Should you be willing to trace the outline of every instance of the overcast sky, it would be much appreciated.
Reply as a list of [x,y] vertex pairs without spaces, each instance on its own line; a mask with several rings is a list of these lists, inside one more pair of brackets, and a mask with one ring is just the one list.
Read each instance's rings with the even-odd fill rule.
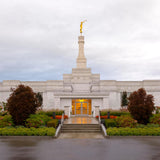
[[71,73],[72,68],[76,68],[76,59],[78,55],[78,43],[79,29],[80,21],[87,19],[83,29],[85,38],[85,53],[87,60],[87,66],[92,69],[92,73],[101,73],[101,79],[110,80],[133,80],[156,79],[160,79],[160,0],[1,0],[0,3],[0,81],[7,80],[35,80],[39,81],[46,80],[61,80],[63,73]]

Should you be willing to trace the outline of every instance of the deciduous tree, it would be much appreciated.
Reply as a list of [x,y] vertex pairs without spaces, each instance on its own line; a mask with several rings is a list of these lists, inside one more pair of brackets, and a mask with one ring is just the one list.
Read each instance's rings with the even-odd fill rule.
[[129,100],[128,109],[131,114],[132,115],[134,119],[138,121],[138,123],[145,124],[147,124],[149,121],[150,115],[151,117],[153,110],[154,112],[155,106],[154,108],[154,104],[153,100],[154,102],[153,96],[149,94],[148,96],[145,90],[146,89],[141,88],[137,91],[135,91],[130,95]]
[[25,120],[29,117],[30,114],[34,114],[36,111],[37,107],[39,107],[39,105],[38,101],[36,97],[36,95],[33,91],[29,86],[20,85],[15,89],[11,88],[12,94],[11,92],[10,96],[7,101],[8,103],[8,110],[10,114],[11,114],[15,125],[23,125],[25,124]]

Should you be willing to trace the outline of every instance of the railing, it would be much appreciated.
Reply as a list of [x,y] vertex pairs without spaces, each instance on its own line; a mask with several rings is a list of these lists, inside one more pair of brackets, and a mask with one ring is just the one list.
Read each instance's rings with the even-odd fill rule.
[[100,125],[101,123],[100,113],[100,111],[99,114],[98,119]]
[[57,129],[55,134],[55,138],[57,138],[60,132],[62,125],[63,127],[64,118],[64,114],[63,112],[61,119],[61,125],[60,123]]
[[99,113],[98,120],[100,125],[102,129],[102,131],[105,137],[107,136],[107,134],[105,126],[102,124],[101,124],[100,111]]
[[101,126],[104,136],[107,136],[107,134],[105,126],[102,124],[101,125]]
[[63,112],[61,120],[61,124],[63,125],[64,119],[64,114]]

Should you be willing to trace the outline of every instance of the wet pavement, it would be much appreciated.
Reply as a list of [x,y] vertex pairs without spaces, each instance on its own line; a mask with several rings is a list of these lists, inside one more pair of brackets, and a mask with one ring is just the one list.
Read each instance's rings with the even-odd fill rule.
[[49,137],[0,137],[0,160],[160,160],[160,137],[149,137],[145,138],[133,137],[127,138],[129,137],[122,137],[106,139],[53,139]]
[[104,139],[105,137],[101,134],[103,133],[61,133],[59,137],[57,138],[62,139]]
[[98,120],[96,118],[90,117],[86,116],[88,117],[81,116],[83,117],[71,117],[63,122],[65,123],[63,124],[98,124]]

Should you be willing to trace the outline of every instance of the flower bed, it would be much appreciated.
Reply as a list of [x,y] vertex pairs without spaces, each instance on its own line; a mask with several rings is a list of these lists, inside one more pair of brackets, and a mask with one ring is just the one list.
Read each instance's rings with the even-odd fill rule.
[[45,127],[41,128],[28,128],[21,127],[17,128],[0,128],[0,136],[53,136],[55,135],[55,131],[57,131],[53,128],[49,128]]
[[[100,118],[103,119],[108,119],[108,118],[107,114],[106,116],[100,116]],[[111,119],[116,119],[118,117],[116,116],[111,115],[110,118]],[[99,116],[96,116],[97,120],[99,117]]]
[[122,128],[118,128],[114,127],[116,128],[108,128],[106,132],[107,132],[107,135],[112,136],[160,136],[160,127],[156,127],[148,128],[150,127],[140,128],[128,128],[130,127]]
[[[57,115],[56,114],[55,119],[61,119],[62,117],[62,115]],[[64,115],[64,119],[68,119],[68,116],[66,115]],[[53,119],[53,117],[50,118]]]

